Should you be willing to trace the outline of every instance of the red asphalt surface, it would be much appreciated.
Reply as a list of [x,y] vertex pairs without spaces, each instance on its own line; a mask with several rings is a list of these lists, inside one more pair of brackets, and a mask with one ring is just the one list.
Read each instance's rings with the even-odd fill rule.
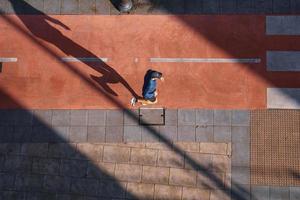
[[[161,71],[166,79],[164,83],[158,82],[158,103],[154,107],[177,108],[253,109],[260,108],[266,108],[266,87],[300,87],[299,72],[266,72],[266,50],[300,50],[300,37],[294,36],[266,36],[265,31],[265,16],[248,15],[201,16],[181,15],[177,16],[159,15],[86,16],[79,15],[61,16],[31,16],[1,15],[0,20],[0,57],[18,57],[18,63],[3,63],[0,75],[0,108],[13,108],[18,106],[12,103],[10,99],[15,99],[28,109],[57,109],[66,108],[71,109],[131,107],[129,102],[132,97],[132,90],[141,95],[144,74],[149,68]],[[261,58],[261,63],[255,64],[227,63],[151,63],[149,58]],[[70,63],[62,62],[60,57],[105,57],[109,59],[107,63],[76,62]]]

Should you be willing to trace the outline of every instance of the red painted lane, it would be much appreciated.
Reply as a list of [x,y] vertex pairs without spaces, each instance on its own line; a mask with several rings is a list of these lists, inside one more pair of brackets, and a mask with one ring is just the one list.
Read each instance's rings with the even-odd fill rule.
[[[129,107],[129,101],[132,96],[131,88],[140,95],[144,72],[150,67],[162,71],[165,75],[166,81],[159,85],[159,102],[156,106],[174,108],[266,108],[266,88],[270,86],[283,87],[300,87],[299,73],[266,72],[265,59],[266,50],[295,50],[300,49],[300,37],[277,37],[265,35],[265,16],[139,16],[128,16],[0,16],[0,57],[18,57],[18,63],[3,63],[3,71],[0,75],[0,89],[13,97],[29,108],[114,108],[119,107],[103,94],[103,87],[107,94],[117,93],[116,100]],[[213,63],[149,63],[150,57],[203,58],[261,58],[263,62],[259,64]],[[71,63],[71,67],[79,71],[76,75],[67,64],[60,61],[60,57],[97,57],[109,57],[108,65],[96,63]],[[14,107],[9,101],[0,97],[0,108]],[[10,20],[18,26],[13,26]],[[91,84],[83,80],[89,80]]]

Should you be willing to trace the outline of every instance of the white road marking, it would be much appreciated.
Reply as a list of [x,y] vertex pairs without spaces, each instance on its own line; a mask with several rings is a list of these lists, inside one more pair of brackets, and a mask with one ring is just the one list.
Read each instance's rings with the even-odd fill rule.
[[19,60],[16,58],[7,58],[1,57],[0,60],[0,62],[3,62],[1,63],[6,62],[16,62]]
[[150,62],[165,62],[169,63],[172,62],[191,63],[195,62],[196,63],[260,63],[262,59],[258,58],[150,58]]
[[108,58],[102,58],[98,57],[100,58],[92,57],[62,57],[61,60],[65,62],[107,62],[108,60]]

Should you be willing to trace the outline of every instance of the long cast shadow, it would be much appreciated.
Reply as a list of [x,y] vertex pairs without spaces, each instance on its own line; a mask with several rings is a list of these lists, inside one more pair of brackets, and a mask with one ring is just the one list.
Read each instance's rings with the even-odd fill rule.
[[[187,163],[193,167],[193,168],[201,173],[208,178],[226,195],[234,199],[239,200],[248,199],[243,195],[249,192],[242,188],[233,182],[232,183],[232,188],[223,185],[223,183],[221,179],[215,176],[215,174],[208,170],[189,156],[185,154],[185,152],[178,147],[174,146],[167,138],[163,136],[151,127],[146,127],[151,134],[162,142],[166,144],[169,148],[180,156],[186,159]],[[94,89],[97,91],[102,93],[104,97],[108,99],[119,108],[123,109],[125,106],[107,92],[105,88],[101,88],[97,87],[91,79],[86,78],[82,73],[69,63],[64,63],[64,67],[66,68],[79,77]],[[25,30],[8,17],[4,15],[2,17],[11,25],[21,32],[23,34],[34,43],[38,45],[45,51],[55,59],[59,59],[59,56],[55,52],[48,48],[31,35]],[[129,110],[125,110],[124,112],[135,121],[139,121],[139,117],[136,114]]]

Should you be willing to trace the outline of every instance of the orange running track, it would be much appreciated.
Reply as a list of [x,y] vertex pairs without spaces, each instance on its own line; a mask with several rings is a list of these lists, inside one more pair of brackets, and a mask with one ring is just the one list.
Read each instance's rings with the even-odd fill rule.
[[[300,38],[296,36],[266,36],[265,31],[265,16],[234,15],[222,16],[158,16],[131,15],[113,16],[30,16],[2,15],[0,19],[0,57],[17,57],[18,61],[14,63],[3,63],[0,75],[0,108],[10,108],[17,107],[10,99],[15,99],[27,108],[33,109],[68,108],[74,109],[93,108],[107,108],[130,107],[129,101],[134,93],[141,94],[144,73],[150,68],[161,71],[165,77],[165,83],[158,83],[159,101],[156,107],[177,108],[198,108],[253,109],[266,107],[266,87],[300,87],[299,73],[285,72],[266,72],[266,50],[296,50],[300,48]],[[253,64],[231,63],[151,63],[149,58],[260,58],[262,62]],[[86,62],[62,62],[61,57],[77,57],[108,58],[108,63]]]

